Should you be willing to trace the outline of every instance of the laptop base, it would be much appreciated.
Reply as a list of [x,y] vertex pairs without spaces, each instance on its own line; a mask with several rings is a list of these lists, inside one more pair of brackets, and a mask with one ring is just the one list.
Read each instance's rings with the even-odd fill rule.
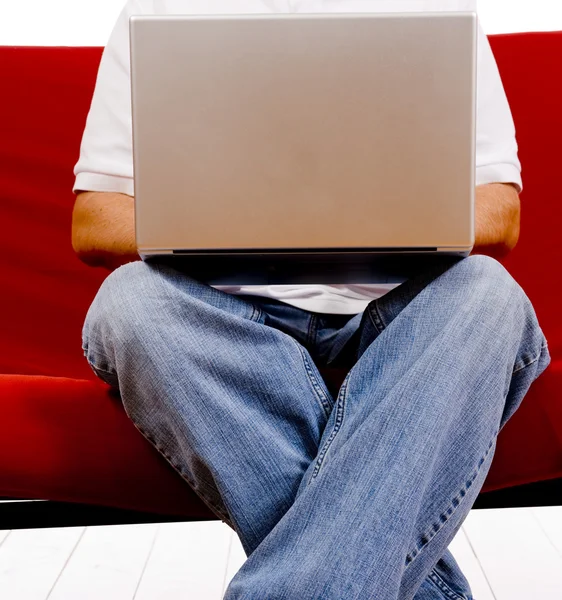
[[452,265],[466,256],[469,252],[414,252],[410,251],[398,252],[394,248],[392,251],[303,253],[286,252],[273,254],[256,252],[235,254],[231,253],[196,254],[192,251],[175,250],[173,254],[144,257],[145,261],[168,265],[199,281],[213,285],[264,285],[287,284],[345,284],[400,283],[414,276],[418,273],[447,264]]

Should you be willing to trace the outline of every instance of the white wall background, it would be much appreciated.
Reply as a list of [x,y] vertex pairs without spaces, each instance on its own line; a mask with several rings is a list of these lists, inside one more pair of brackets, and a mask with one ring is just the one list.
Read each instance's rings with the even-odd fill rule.
[[[118,14],[124,4],[124,0],[0,0],[0,45],[105,45]],[[527,31],[562,30],[562,0],[478,0],[480,18],[486,33],[499,33]]]

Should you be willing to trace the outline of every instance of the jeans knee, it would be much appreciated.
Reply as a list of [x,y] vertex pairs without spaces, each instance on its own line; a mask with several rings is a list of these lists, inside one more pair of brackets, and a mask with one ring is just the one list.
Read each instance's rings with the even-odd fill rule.
[[83,330],[83,342],[84,350],[94,350],[93,346],[106,349],[110,343],[117,341],[126,343],[131,340],[131,336],[139,322],[145,322],[149,318],[150,304],[146,302],[146,292],[154,276],[153,268],[141,261],[137,261],[122,266],[111,273],[103,282],[88,311]]
[[502,264],[495,259],[486,255],[471,255],[457,264],[469,275],[479,278],[487,278],[492,279],[509,284],[514,281],[512,277]]
[[461,268],[460,280],[464,280],[464,297],[463,302],[477,322],[482,323],[499,336],[521,342],[524,338],[534,353],[545,341],[532,303],[522,288],[501,263],[490,257],[481,255],[473,255],[459,262],[457,266]]
[[477,299],[479,299],[488,305],[494,304],[508,304],[512,305],[514,301],[520,301],[526,297],[520,286],[500,262],[488,256],[482,255],[471,255],[457,264],[458,271],[466,289]]

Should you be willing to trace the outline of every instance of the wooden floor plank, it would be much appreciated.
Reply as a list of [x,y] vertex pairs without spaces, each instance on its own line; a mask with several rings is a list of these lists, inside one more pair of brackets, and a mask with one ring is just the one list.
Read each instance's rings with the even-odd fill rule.
[[233,531],[231,531],[231,545],[229,550],[229,554],[227,559],[227,563],[223,593],[224,594],[230,582],[246,560],[246,556],[239,538],[237,534]]
[[554,507],[535,507],[530,510],[553,545],[562,557],[562,506]]
[[83,534],[84,528],[58,528],[54,529],[22,530],[12,531],[0,548],[0,598],[14,600],[45,600]]
[[[449,547],[460,567],[470,583],[474,597],[480,600],[494,600],[494,596],[483,571],[470,545],[466,535],[462,529],[461,529]],[[239,538],[235,532],[232,532],[232,540],[227,563],[226,579],[223,594],[225,593],[229,583],[246,560],[246,556]]]
[[90,527],[86,531],[54,588],[48,600],[132,600],[143,570],[158,527],[156,524],[145,525],[111,526]]
[[528,508],[514,509],[481,509],[472,511],[464,523],[463,527],[484,571],[497,600],[524,600],[544,598],[562,598],[562,559]]
[[149,560],[135,596],[135,600],[184,600],[193,598],[195,600],[222,600],[222,595],[231,530],[223,522],[216,522],[165,524],[161,525]]
[[[25,530],[0,532],[0,598],[12,600],[184,600],[221,600],[228,585],[247,558],[238,537],[225,523],[213,522],[128,526]],[[471,585],[476,600],[527,600],[537,598],[562,598],[562,507],[541,507],[528,509],[492,509],[472,511],[449,547]]]
[[463,528],[461,528],[451,543],[449,549],[453,555],[471,587],[473,597],[479,600],[495,600],[493,593],[487,580],[484,572],[470,544],[467,536]]

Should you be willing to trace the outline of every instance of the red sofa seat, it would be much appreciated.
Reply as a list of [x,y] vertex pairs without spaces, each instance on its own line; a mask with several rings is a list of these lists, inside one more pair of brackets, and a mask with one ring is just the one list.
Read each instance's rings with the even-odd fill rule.
[[[135,429],[120,404],[93,375],[81,353],[80,332],[87,309],[106,273],[80,264],[72,251],[70,237],[73,173],[101,54],[101,48],[24,48],[0,47],[0,75],[4,92],[0,97],[0,217],[2,228],[0,244],[0,496],[38,498],[89,503],[168,514],[203,517],[212,515],[187,485]],[[525,189],[522,195],[522,232],[519,244],[504,264],[525,289],[534,304],[551,349],[552,365],[532,388],[519,409],[500,434],[494,461],[482,491],[490,491],[520,484],[562,477],[562,321],[560,314],[562,247],[558,238],[562,215],[562,199],[556,178],[562,158],[562,32],[495,36],[491,39],[516,122]]]

